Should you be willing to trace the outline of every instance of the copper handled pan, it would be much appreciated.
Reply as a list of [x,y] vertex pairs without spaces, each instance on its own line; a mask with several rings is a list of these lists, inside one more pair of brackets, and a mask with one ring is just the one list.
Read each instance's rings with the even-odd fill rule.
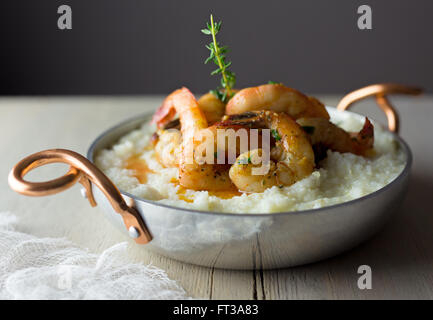
[[[70,150],[58,149],[46,150],[30,155],[16,164],[9,174],[9,184],[12,189],[21,194],[32,196],[43,196],[61,192],[78,182],[82,184],[85,196],[93,207],[97,204],[103,207],[104,211],[120,229],[127,232],[138,244],[146,244],[145,248],[181,261],[207,266],[238,269],[264,269],[293,266],[320,260],[344,251],[367,239],[383,225],[401,199],[406,189],[411,163],[411,153],[405,142],[397,135],[399,127],[399,119],[396,111],[387,98],[388,94],[403,94],[416,95],[421,93],[422,89],[394,84],[378,84],[365,87],[350,93],[341,100],[336,110],[328,107],[331,114],[347,111],[354,102],[373,95],[379,106],[387,116],[389,131],[393,132],[406,154],[407,162],[405,169],[395,180],[380,190],[361,198],[341,204],[310,210],[269,214],[230,214],[184,209],[161,204],[140,198],[118,189],[107,177],[104,173],[93,164],[95,153],[112,145],[122,136],[150,119],[150,114],[132,119],[110,129],[97,138],[90,148],[86,158]],[[30,182],[23,179],[29,171],[46,164],[55,162],[70,164],[70,170],[63,176],[53,180],[44,182]]]

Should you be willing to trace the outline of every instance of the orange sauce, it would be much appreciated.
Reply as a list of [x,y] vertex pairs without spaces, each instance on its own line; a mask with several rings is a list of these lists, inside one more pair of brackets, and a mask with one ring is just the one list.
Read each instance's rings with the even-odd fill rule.
[[180,185],[176,193],[178,194],[180,200],[183,200],[187,202],[191,203],[193,202],[193,198],[190,198],[185,195],[185,194],[188,189],[186,189],[181,186]]
[[208,191],[209,195],[218,197],[222,199],[230,199],[236,196],[241,196],[242,194],[242,192],[241,192],[235,188],[231,189],[222,191]]
[[[209,196],[214,196],[218,197],[222,199],[230,199],[236,196],[239,196],[243,194],[233,186],[233,188],[227,190],[219,191],[208,191]],[[179,194],[179,199],[188,202],[193,202],[193,199],[186,196],[185,195],[188,189],[185,188],[180,185],[178,180],[174,178],[173,178],[169,181],[179,187],[177,191],[178,196]]]
[[126,169],[133,170],[134,172],[134,177],[136,177],[139,181],[139,182],[143,184],[147,182],[147,174],[150,173],[156,173],[148,167],[146,163],[142,158],[141,160],[139,155],[134,155],[127,160],[125,166]]

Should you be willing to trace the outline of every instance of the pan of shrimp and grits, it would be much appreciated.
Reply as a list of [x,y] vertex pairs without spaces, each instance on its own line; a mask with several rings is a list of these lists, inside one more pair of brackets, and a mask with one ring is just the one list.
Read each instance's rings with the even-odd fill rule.
[[[211,52],[207,61],[214,62],[219,68],[222,86],[198,98],[187,88],[181,87],[163,99],[155,112],[136,116],[105,131],[90,146],[86,157],[69,150],[54,149],[38,152],[19,161],[10,172],[9,183],[12,189],[25,195],[40,196],[57,193],[79,182],[83,187],[83,194],[93,206],[100,206],[111,221],[143,248],[183,262],[220,268],[241,269],[266,269],[296,266],[325,259],[354,247],[372,236],[390,219],[402,200],[407,188],[412,158],[410,148],[398,134],[399,118],[386,96],[393,94],[419,94],[421,89],[391,83],[371,85],[351,92],[342,99],[336,108],[325,106],[317,99],[281,83],[272,82],[248,88],[235,88],[235,79],[217,41],[207,47]],[[55,162],[70,164],[69,171],[64,176],[45,182],[31,182],[24,179],[25,174],[36,167]],[[388,127],[348,110],[356,101],[372,96],[387,116]],[[202,33],[215,37],[222,25],[212,21]]]

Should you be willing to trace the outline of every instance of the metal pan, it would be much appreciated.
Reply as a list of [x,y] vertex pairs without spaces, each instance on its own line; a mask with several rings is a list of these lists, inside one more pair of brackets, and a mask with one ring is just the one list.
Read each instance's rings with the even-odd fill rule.
[[[95,155],[101,150],[110,147],[122,136],[149,120],[150,115],[143,115],[122,123],[101,134],[91,145],[86,158],[72,151],[60,149],[47,150],[30,155],[17,163],[10,173],[9,180],[10,187],[19,193],[32,196],[40,196],[57,193],[79,182],[83,185],[85,195],[92,206],[99,205],[110,220],[146,249],[180,261],[205,266],[235,269],[268,269],[294,266],[314,262],[338,254],[355,246],[370,237],[379,230],[391,216],[402,200],[407,188],[412,157],[409,147],[397,134],[399,125],[397,113],[385,96],[392,93],[407,94],[419,94],[421,89],[392,84],[379,84],[366,87],[353,92],[344,97],[336,109],[329,108],[330,112],[345,112],[356,101],[369,96],[375,96],[378,103],[387,116],[389,129],[400,144],[407,160],[404,169],[396,179],[381,189],[361,198],[340,204],[312,210],[266,214],[238,214],[201,211],[174,207],[149,201],[120,190],[93,164]],[[37,167],[54,162],[62,162],[70,165],[69,171],[62,177],[46,182],[31,182],[24,180],[25,174]]]

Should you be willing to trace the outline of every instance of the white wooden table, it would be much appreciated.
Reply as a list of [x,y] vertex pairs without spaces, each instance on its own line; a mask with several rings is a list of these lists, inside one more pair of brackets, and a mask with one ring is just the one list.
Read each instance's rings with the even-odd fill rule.
[[[92,209],[80,195],[78,186],[57,195],[41,198],[32,198],[19,195],[10,190],[7,184],[7,175],[12,166],[23,157],[31,153],[50,148],[67,148],[85,154],[92,140],[105,129],[129,117],[157,107],[162,97],[89,97],[67,98],[54,97],[0,98],[0,211],[11,211],[20,217],[22,230],[40,236],[64,236],[94,252],[98,252],[119,241],[130,241],[129,252],[133,260],[156,265],[166,270],[170,277],[176,280],[194,297],[217,299],[303,299],[429,298],[433,297],[433,95],[416,98],[396,97],[392,99],[401,115],[401,135],[410,145],[414,154],[414,161],[408,196],[394,218],[381,233],[368,242],[351,251],[331,259],[313,264],[294,268],[268,271],[237,271],[212,269],[185,264],[146,252],[117,230],[105,219],[99,208]],[[371,266],[373,274],[373,289],[360,291],[357,286],[357,267],[364,264]],[[52,165],[31,175],[34,180],[52,178],[64,172],[66,167]],[[380,121],[384,119],[371,100],[356,105],[355,110]],[[322,96],[322,100],[333,106],[342,96]]]

